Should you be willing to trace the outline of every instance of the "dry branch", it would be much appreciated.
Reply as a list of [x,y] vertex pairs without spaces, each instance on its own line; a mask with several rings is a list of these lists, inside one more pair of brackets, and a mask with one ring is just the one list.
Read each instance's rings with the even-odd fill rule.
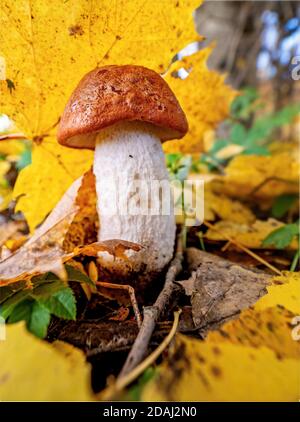
[[146,354],[151,337],[157,322],[162,314],[172,295],[175,284],[174,283],[176,276],[178,275],[182,268],[183,255],[181,239],[177,238],[177,247],[175,257],[171,262],[167,272],[164,286],[154,305],[150,306],[144,308],[144,319],[140,330],[125,363],[119,375],[118,379],[122,378],[130,372],[142,361]]

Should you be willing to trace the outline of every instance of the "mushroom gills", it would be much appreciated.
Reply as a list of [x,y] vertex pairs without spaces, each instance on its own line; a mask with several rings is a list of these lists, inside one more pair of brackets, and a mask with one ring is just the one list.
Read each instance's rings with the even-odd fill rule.
[[99,223],[98,240],[119,239],[133,242],[143,246],[142,250],[138,252],[127,252],[128,260],[115,259],[107,253],[100,253],[98,259],[99,264],[104,268],[125,276],[133,272],[155,273],[159,272],[166,266],[173,256],[176,226],[168,175],[158,130],[154,126],[144,122],[129,122],[125,121],[101,130],[97,135],[93,170],[96,178],[97,208]]

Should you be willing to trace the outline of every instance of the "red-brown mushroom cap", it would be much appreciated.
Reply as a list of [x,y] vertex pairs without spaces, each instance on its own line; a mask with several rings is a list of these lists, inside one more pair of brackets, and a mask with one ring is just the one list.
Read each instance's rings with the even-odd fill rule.
[[65,108],[59,125],[57,137],[60,144],[70,147],[95,149],[96,133],[105,128],[121,121],[141,121],[149,123],[159,128],[159,135],[162,141],[182,138],[188,130],[188,124],[184,113],[171,89],[162,77],[154,71],[141,66],[129,65],[119,66],[114,65],[97,68],[85,75],[72,94]]

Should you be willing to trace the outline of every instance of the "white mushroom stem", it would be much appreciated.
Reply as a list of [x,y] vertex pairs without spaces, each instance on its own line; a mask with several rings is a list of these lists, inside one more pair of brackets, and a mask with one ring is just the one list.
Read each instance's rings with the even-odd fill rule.
[[[164,154],[158,134],[154,127],[148,124],[139,122],[122,122],[100,131],[97,136],[94,163],[94,172],[96,179],[97,205],[100,226],[98,234],[98,240],[119,239],[130,241],[142,245],[144,249],[139,252],[129,252],[129,261],[113,260],[107,254],[103,254],[99,257],[101,264],[113,271],[115,270],[126,275],[132,270],[148,273],[161,271],[172,258],[174,246],[176,228],[172,201],[170,197],[170,189]],[[164,187],[159,191],[159,186]]]

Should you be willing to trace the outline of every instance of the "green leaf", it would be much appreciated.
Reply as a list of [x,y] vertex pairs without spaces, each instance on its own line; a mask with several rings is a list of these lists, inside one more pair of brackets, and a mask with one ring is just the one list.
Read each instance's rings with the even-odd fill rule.
[[50,318],[51,318],[49,310],[47,309],[39,303],[35,301],[33,302],[31,316],[29,323],[27,325],[28,330],[34,334],[38,337],[43,338],[47,335],[47,330],[50,322]]
[[70,265],[65,265],[68,277],[68,281],[72,281],[81,283],[85,283],[89,285],[94,286],[94,284],[92,280],[86,275],[79,270]]
[[22,320],[26,321],[26,323],[29,323],[31,315],[32,309],[32,308],[34,301],[33,299],[29,298],[30,299],[26,299],[19,303],[15,306],[14,307],[10,313],[8,320],[9,323],[13,323],[18,322]]
[[244,88],[241,95],[237,96],[231,105],[231,116],[235,119],[248,119],[255,108],[254,105],[259,96],[256,89],[252,87],[246,87],[248,88]]
[[183,155],[176,153],[168,153],[170,154],[166,154],[166,163],[167,167],[171,167],[177,163]]
[[284,194],[278,197],[277,197],[273,205],[271,210],[272,214],[275,218],[279,218],[283,217],[295,202],[297,199],[297,195],[289,194]]
[[167,157],[167,165],[169,173],[171,179],[175,180],[184,181],[187,177],[190,171],[192,164],[192,157],[188,155],[174,154],[168,154]]
[[264,246],[269,246],[273,245],[274,246],[278,249],[283,249],[289,246],[295,236],[299,236],[299,223],[294,223],[292,224],[288,224],[271,232],[263,241],[262,244]]
[[0,316],[5,319],[7,319],[12,313],[15,307],[20,303],[25,301],[30,296],[31,290],[27,289],[26,289],[18,291],[9,297],[3,302],[2,303],[0,307]]
[[8,320],[9,323],[14,323],[19,321],[24,320],[29,331],[36,335],[38,337],[43,338],[46,336],[49,323],[50,323],[50,312],[46,308],[36,301],[32,299],[27,299],[15,306]]
[[12,283],[6,286],[1,286],[0,289],[0,305],[4,302],[10,297],[11,297],[17,293],[19,291],[23,290],[26,286],[24,281],[22,281],[18,282]]
[[[94,284],[90,278],[79,270],[74,267],[70,265],[65,265],[65,268],[67,272],[68,280],[69,281],[73,281],[81,283],[86,283],[92,286],[94,286]],[[62,281],[53,273],[49,272],[42,275],[35,277],[32,279],[34,287],[35,286],[37,286],[46,282],[51,282]]]
[[65,283],[58,279],[54,280],[56,281],[48,282],[44,281],[43,283],[34,288],[32,292],[31,291],[31,296],[35,299],[39,301],[48,299],[53,295],[66,288],[67,286]]
[[45,307],[54,315],[61,318],[76,320],[76,302],[75,297],[71,288],[65,287],[47,298],[39,298],[39,303]]
[[246,138],[247,134],[245,127],[242,124],[238,123],[232,126],[229,139],[230,139],[231,143],[237,144],[239,145],[243,145]]
[[256,120],[248,132],[247,140],[246,143],[249,147],[261,140],[265,139],[271,134],[273,130],[284,125],[288,123],[295,117],[300,113],[300,104],[293,104],[285,107],[281,110],[276,113],[270,114],[261,118]]

